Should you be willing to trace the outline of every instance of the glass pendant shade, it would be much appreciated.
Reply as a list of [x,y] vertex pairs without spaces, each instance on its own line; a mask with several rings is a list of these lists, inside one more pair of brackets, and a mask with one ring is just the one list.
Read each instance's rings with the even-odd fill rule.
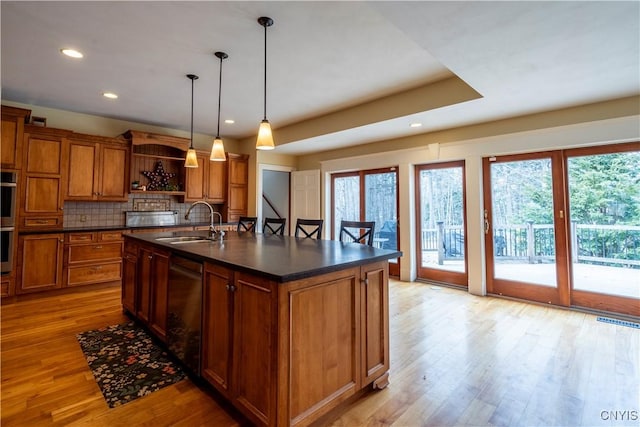
[[198,164],[196,152],[194,148],[189,148],[186,157],[184,167],[189,168],[198,168]]
[[222,139],[217,136],[214,140],[212,148],[210,157],[210,161],[226,161],[225,151]]
[[271,127],[269,121],[265,119],[260,124],[258,135],[257,139],[256,148],[260,150],[271,150],[275,148]]
[[191,120],[190,145],[186,155],[184,166],[186,168],[198,168],[197,154],[193,146],[193,125],[194,85],[194,81],[200,78],[196,75],[192,74],[188,74],[187,76],[191,81]]

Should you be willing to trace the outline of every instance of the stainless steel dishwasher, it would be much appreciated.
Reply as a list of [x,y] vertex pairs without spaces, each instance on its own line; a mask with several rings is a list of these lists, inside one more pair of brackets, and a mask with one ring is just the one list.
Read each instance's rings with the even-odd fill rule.
[[202,294],[203,264],[199,262],[173,254],[170,261],[168,288],[167,344],[170,351],[190,370],[197,375],[200,376],[200,359],[202,311]]

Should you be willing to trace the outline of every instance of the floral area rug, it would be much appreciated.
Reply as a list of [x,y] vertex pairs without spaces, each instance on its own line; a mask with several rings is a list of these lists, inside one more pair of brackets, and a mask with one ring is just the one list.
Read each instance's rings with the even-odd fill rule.
[[76,336],[95,379],[109,407],[116,407],[153,392],[184,379],[186,376],[182,370],[170,360],[166,352],[156,345],[143,329],[137,326],[133,321],[129,323],[111,326],[81,333]]

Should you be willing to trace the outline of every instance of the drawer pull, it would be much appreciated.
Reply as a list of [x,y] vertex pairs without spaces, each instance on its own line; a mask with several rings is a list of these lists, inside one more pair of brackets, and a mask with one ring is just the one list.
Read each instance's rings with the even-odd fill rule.
[[93,249],[98,250],[103,248],[103,246],[101,245],[96,245],[98,246],[94,246]]
[[93,272],[94,271],[98,271],[102,270],[102,266],[94,266],[96,267],[92,267]]

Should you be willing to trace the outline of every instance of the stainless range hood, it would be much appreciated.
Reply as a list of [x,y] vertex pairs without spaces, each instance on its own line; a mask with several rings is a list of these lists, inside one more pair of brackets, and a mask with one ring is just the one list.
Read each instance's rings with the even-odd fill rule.
[[178,224],[177,219],[178,211],[126,211],[125,214],[126,219],[125,224],[128,227],[138,227],[161,226],[173,226]]
[[136,199],[133,203],[133,211],[125,211],[125,226],[130,227],[172,226],[178,224],[177,217],[178,212],[174,210],[170,210],[170,200],[166,199]]

